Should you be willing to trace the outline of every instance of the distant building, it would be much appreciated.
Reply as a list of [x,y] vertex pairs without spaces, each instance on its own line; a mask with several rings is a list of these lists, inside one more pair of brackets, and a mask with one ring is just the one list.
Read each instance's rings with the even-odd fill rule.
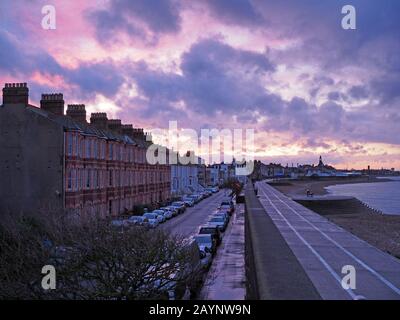
[[[192,152],[188,151],[184,156],[180,156],[178,152],[171,152],[176,160],[176,164],[171,163],[171,191],[172,197],[176,197],[181,196],[185,194],[192,194],[205,188],[199,183],[199,172],[202,168],[200,165],[202,164],[201,159]],[[183,159],[186,158],[186,161]]]
[[84,104],[68,105],[65,116],[63,94],[43,94],[40,103],[40,108],[28,104],[29,90],[26,83],[7,83],[3,89],[3,103],[0,107],[0,157],[1,161],[0,174],[0,212],[10,212],[50,210],[64,210],[78,214],[82,217],[91,216],[115,216],[140,204],[156,204],[170,199],[171,171],[170,166],[163,164],[150,165],[146,160],[146,148],[152,143],[142,129],[133,128],[132,125],[123,125],[119,119],[108,119],[105,113],[91,113],[90,124],[86,122],[86,112]]
[[308,177],[325,177],[336,176],[337,172],[335,168],[331,166],[327,165],[324,164],[322,160],[322,156],[319,156],[319,161],[317,166],[312,165],[312,166],[307,165],[303,166],[303,168],[306,172],[305,176]]
[[221,178],[220,177],[220,170],[218,166],[216,165],[211,165],[207,167],[206,172],[207,176],[206,178],[207,186],[216,186],[220,185]]

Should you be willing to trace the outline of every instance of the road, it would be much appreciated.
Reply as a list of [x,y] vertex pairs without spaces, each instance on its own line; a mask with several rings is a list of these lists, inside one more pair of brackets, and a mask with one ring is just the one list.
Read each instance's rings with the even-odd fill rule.
[[222,189],[218,192],[196,204],[192,207],[187,208],[184,213],[173,218],[161,225],[160,227],[173,233],[181,235],[185,237],[191,236],[197,232],[199,226],[207,222],[208,220],[208,216],[216,210],[220,204],[222,199],[228,194],[227,190]]
[[[381,251],[317,214],[295,202],[264,182],[257,182],[259,199],[265,210],[277,227],[323,299],[400,299],[400,260]],[[349,268],[354,267],[355,275],[353,286],[349,288],[343,288],[342,280],[349,271],[342,268]]]

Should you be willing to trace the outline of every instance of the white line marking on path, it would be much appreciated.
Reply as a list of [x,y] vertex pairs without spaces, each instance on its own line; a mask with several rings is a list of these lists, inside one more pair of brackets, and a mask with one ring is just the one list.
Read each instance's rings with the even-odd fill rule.
[[[345,253],[352,258],[375,276],[382,282],[391,289],[397,294],[400,295],[400,289],[398,288],[392,283],[381,275],[371,267],[342,246],[329,236],[317,227],[311,222],[306,219],[290,206],[276,195],[275,191],[276,190],[270,192],[278,199],[278,200],[284,204],[293,212],[304,221],[306,222],[317,231],[323,235],[324,237],[330,241]],[[266,193],[263,190],[264,194]]]
[[289,227],[297,236],[310,250],[324,266],[333,277],[337,280],[340,285],[340,287],[348,293],[353,300],[357,299],[357,295],[353,292],[353,290],[349,288],[348,289],[344,289],[341,285],[342,278],[340,277],[326,261],[308,242],[308,241],[303,238],[281,212],[272,202],[263,190],[261,190],[264,195],[269,202],[274,208],[277,213],[279,214]]

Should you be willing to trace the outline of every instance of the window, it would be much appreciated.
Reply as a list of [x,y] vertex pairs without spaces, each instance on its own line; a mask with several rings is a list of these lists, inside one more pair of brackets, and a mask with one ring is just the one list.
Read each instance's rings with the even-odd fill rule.
[[73,136],[74,138],[73,134],[69,133],[68,135],[67,133],[67,153],[70,157],[72,155],[73,151]]
[[94,156],[92,157],[97,158],[98,158],[98,141],[94,141]]
[[67,189],[70,190],[72,189],[72,170],[70,169],[68,169],[67,176]]
[[111,169],[109,172],[109,186],[113,186],[113,172]]
[[80,173],[79,171],[81,170],[77,169],[76,170],[76,174],[75,187],[76,191],[79,191],[80,181]]
[[90,187],[90,178],[91,170],[89,169],[87,169],[87,173],[86,184],[86,188],[89,189]]
[[79,140],[77,135],[74,135],[74,139],[75,153],[76,156],[79,156]]
[[98,184],[98,179],[97,181],[98,177],[97,174],[97,170],[93,170],[93,187],[97,188]]
[[101,158],[104,159],[105,159],[105,146],[106,146],[105,142],[102,141],[101,144]]
[[82,138],[81,142],[80,155],[81,158],[83,158],[85,154],[85,143],[83,142],[85,142]]
[[92,140],[88,139],[86,141],[86,158],[90,158],[91,156],[91,141]]
[[109,159],[112,160],[113,160],[113,144],[110,144],[109,153]]

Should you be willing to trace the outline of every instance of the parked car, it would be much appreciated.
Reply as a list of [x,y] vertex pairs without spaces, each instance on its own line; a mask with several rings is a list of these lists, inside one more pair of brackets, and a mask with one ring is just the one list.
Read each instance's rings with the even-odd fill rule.
[[147,227],[151,228],[155,228],[159,225],[159,221],[156,219],[145,218],[147,221]]
[[171,211],[172,211],[174,216],[176,216],[180,214],[180,210],[176,207],[172,206],[168,206],[165,208],[167,208]]
[[163,215],[160,215],[155,213],[149,212],[151,213],[145,213],[143,216],[149,219],[154,219],[158,221],[158,225],[159,224],[165,221],[165,219]]
[[132,216],[128,219],[129,223],[130,223],[134,225],[145,226],[147,221],[143,216]]
[[209,197],[210,196],[209,192],[205,191],[204,191],[200,192],[200,193],[203,198],[204,199]]
[[186,208],[186,206],[184,202],[182,201],[175,201],[170,205],[179,206],[183,208]]
[[227,222],[225,218],[221,216],[220,217],[216,216],[211,216],[208,222],[209,225],[215,225],[223,232],[225,231],[227,226]]
[[182,197],[182,201],[188,206],[191,207],[195,204],[195,201],[193,200],[194,199],[187,196],[183,196],[185,197]]
[[221,201],[221,203],[224,202],[228,203],[233,206],[234,205],[233,198],[229,196],[224,197]]
[[153,213],[155,213],[161,215],[165,218],[164,223],[167,219],[168,220],[172,218],[172,213],[173,212],[164,210],[156,209],[158,210],[154,210]]
[[201,249],[198,245],[197,241],[191,237],[187,241],[186,245],[190,252],[192,268],[192,273],[197,271],[198,274],[196,275],[193,283],[192,284],[193,288],[191,289],[192,293],[195,288],[201,284],[203,275],[205,270],[207,270],[210,266],[212,261],[212,257],[211,253]]
[[193,194],[189,196],[189,197],[193,199],[195,203],[199,203],[202,199],[202,197],[198,194]]
[[204,225],[199,228],[199,230],[198,234],[210,234],[217,245],[219,245],[221,242],[222,237],[219,228],[215,225],[211,225],[207,224],[209,225]]
[[204,193],[205,192],[208,198],[209,197],[212,195],[212,191],[205,189]]
[[228,223],[230,219],[230,218],[229,214],[225,211],[217,211],[211,216],[216,217],[223,217],[226,221]]
[[234,205],[232,201],[228,200],[223,200],[225,201],[222,201],[220,206],[219,209],[225,210],[231,215],[234,211]]
[[165,206],[167,207],[162,207],[158,210],[168,211],[171,212],[171,213],[173,217],[178,215],[178,210],[176,208],[169,206]]
[[213,187],[206,188],[209,190],[213,193],[217,193],[219,191],[219,187],[217,186]]
[[174,202],[170,205],[170,206],[177,209],[179,213],[184,213],[185,209],[186,211],[186,206],[184,202],[178,201]]
[[237,197],[236,199],[236,203],[245,203],[245,195],[242,191]]
[[214,241],[211,235],[212,234],[199,234],[195,236],[194,237],[194,238],[201,251],[205,251],[203,252],[208,253],[214,254],[216,252],[216,248],[217,244],[216,241]]

